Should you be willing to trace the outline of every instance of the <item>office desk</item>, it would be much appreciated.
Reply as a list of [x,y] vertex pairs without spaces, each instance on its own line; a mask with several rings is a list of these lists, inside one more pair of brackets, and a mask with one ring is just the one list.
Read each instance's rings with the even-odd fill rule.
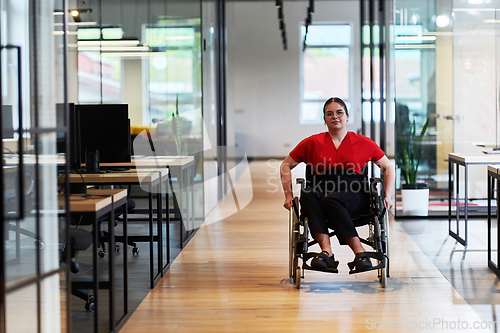
[[[178,192],[177,199],[179,204],[180,220],[180,235],[181,249],[185,246],[190,237],[194,234],[194,175],[196,170],[194,170],[194,156],[143,156],[141,157],[132,157],[131,162],[107,163],[100,163],[100,167],[105,168],[110,168],[117,167],[139,169],[153,169],[159,171],[163,169],[169,169],[172,173],[180,175],[177,179],[179,187],[173,186],[175,191]],[[23,160],[26,165],[33,165],[37,163],[41,165],[52,165],[63,166],[67,162],[64,155],[39,155],[37,160],[35,155],[24,155]],[[17,165],[19,162],[19,156],[6,157],[6,165]],[[175,213],[175,210],[171,210],[170,213]],[[184,190],[189,187],[189,191]]]
[[[170,184],[178,194],[176,197],[179,203],[180,221],[180,239],[181,249],[185,246],[190,237],[195,233],[194,222],[194,156],[145,156],[143,157],[133,157],[131,161],[127,163],[123,162],[117,163],[101,163],[100,166],[104,168],[123,167],[128,167],[138,169],[144,172],[144,169],[153,170],[161,170],[165,168],[170,169],[170,175],[177,174],[178,188],[170,182]],[[176,213],[175,209],[170,209],[168,213]],[[186,187],[190,191],[184,191]],[[139,213],[143,213],[139,210],[135,210]]]
[[[500,163],[500,154],[471,154],[467,153],[463,154],[449,153],[448,163],[449,171],[448,219],[449,225],[449,235],[466,247],[468,244],[468,167],[470,165],[483,165]],[[459,226],[460,220],[459,189],[459,166],[463,166],[465,174],[464,175],[464,213],[465,233],[463,239],[460,235],[460,230]],[[452,176],[454,163],[456,166],[456,175],[454,178],[456,182],[455,194],[456,196],[456,233],[452,229],[451,219],[452,215],[451,208],[451,204],[453,188],[453,183]]]
[[[500,248],[500,217],[498,208],[500,203],[500,165],[488,165],[488,209],[487,213],[488,233],[488,267],[500,278],[500,271],[499,267],[500,259],[500,251],[498,251]],[[497,207],[496,211],[497,247],[496,253],[497,251],[496,264],[492,259],[492,243],[491,245],[492,228],[491,217],[492,219],[491,208],[491,200],[494,196],[495,183],[496,181],[496,203]]]
[[128,198],[126,189],[88,189],[87,194],[90,198],[109,197],[112,199],[113,212],[118,208],[122,207],[123,215],[123,236],[118,236],[114,235],[114,221],[110,220],[108,227],[109,239],[109,246],[111,250],[109,252],[109,261],[110,265],[109,276],[110,280],[115,281],[114,258],[113,248],[117,241],[124,244],[123,259],[123,316],[117,319],[115,315],[114,309],[116,309],[115,302],[116,298],[114,285],[112,292],[110,292],[110,318],[110,331],[121,328],[124,324],[124,320],[128,314],[128,281],[127,252],[126,250],[128,238],[127,231],[127,202]]
[[[132,170],[125,172],[113,172],[101,174],[69,174],[69,181],[72,183],[84,183],[88,185],[141,185],[141,187],[145,187],[148,193],[149,212],[149,235],[145,236],[137,236],[139,235],[128,236],[129,240],[140,242],[149,242],[150,252],[150,287],[153,288],[164,274],[170,263],[170,258],[169,227],[169,217],[167,213],[165,221],[167,226],[163,225],[162,188],[162,182],[168,181],[168,170],[143,171]],[[157,236],[154,235],[153,213],[153,195],[155,194],[157,206]],[[157,241],[157,250],[158,256],[157,265],[158,273],[155,275],[154,248],[154,242]],[[166,208],[168,211],[168,191],[164,191],[166,198]],[[163,251],[163,238],[166,237],[166,252]],[[162,233],[165,229],[165,235]],[[165,266],[163,263],[165,258]]]
[[[92,253],[93,279],[91,285],[95,302],[94,305],[94,332],[99,332],[99,314],[98,303],[99,287],[104,287],[109,288],[110,308],[110,319],[114,317],[114,308],[111,300],[114,298],[114,292],[115,280],[110,277],[108,283],[104,283],[99,282],[98,249],[98,220],[99,218],[108,214],[110,215],[110,220],[114,221],[114,215],[112,201],[112,197],[88,198],[83,198],[80,196],[70,196],[69,205],[69,211],[72,213],[80,213],[89,214],[92,218],[93,241],[92,248]],[[109,268],[110,274],[114,271],[114,263],[111,258],[109,261]],[[60,197],[60,206],[64,208],[64,197]],[[114,238],[111,236],[110,245],[114,247]],[[110,228],[115,226],[110,222]],[[110,326],[115,322],[110,320]]]

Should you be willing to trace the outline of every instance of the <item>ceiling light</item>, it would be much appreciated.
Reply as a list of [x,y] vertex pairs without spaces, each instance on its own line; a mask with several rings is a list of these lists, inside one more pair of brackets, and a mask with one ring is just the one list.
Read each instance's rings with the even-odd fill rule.
[[492,8],[453,8],[452,11],[455,12],[466,12],[473,11],[471,12],[480,11],[500,11],[500,9]]
[[435,21],[437,26],[441,28],[447,27],[449,25],[450,21],[449,17],[446,15],[440,15],[436,17],[436,21]]
[[101,41],[97,40],[89,40],[87,41],[83,40],[79,40],[76,44],[80,47],[84,47],[103,46],[139,46],[140,43],[139,40],[105,40]]
[[399,45],[394,45],[394,48],[397,49],[435,49],[435,45],[433,44],[401,44]]
[[397,36],[396,38],[395,36],[395,41],[398,42],[406,41],[407,42],[415,42],[430,41],[434,41],[436,40],[436,36]]
[[106,46],[102,47],[96,46],[78,46],[78,50],[81,51],[92,51],[113,52],[113,51],[120,52],[144,52],[149,51],[149,47],[145,46],[137,46],[133,47],[129,46]]
[[70,12],[71,16],[76,17],[80,15],[79,11],[77,10],[71,10]]
[[[97,25],[97,22],[93,21],[95,22],[88,21],[90,22],[67,22],[68,26],[78,26]],[[57,26],[63,26],[63,23],[55,23],[52,25]]]

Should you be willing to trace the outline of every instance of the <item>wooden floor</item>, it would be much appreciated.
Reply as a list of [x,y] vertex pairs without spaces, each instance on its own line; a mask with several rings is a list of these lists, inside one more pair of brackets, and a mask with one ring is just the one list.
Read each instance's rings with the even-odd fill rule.
[[495,330],[473,328],[481,323],[481,319],[412,240],[399,224],[394,221],[390,222],[391,277],[387,288],[381,288],[374,271],[349,276],[346,263],[354,257],[348,248],[333,244],[336,257],[340,260],[339,275],[307,271],[300,290],[295,289],[288,279],[288,214],[282,206],[283,196],[276,173],[277,163],[252,162],[250,166],[253,190],[253,201],[239,212],[223,220],[203,226],[173,263],[168,273],[150,293],[124,326],[123,332],[361,332],[383,328],[395,331],[409,330],[431,332],[454,331],[467,325],[468,332]]

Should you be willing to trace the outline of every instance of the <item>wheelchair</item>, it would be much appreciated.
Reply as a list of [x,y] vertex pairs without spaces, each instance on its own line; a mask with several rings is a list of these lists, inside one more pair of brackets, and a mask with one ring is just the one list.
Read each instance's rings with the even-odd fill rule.
[[[387,212],[380,194],[382,183],[381,178],[370,178],[368,194],[370,207],[368,213],[361,215],[351,216],[355,226],[358,227],[368,225],[369,230],[367,239],[360,237],[360,241],[364,244],[369,246],[375,251],[363,253],[363,257],[377,260],[377,265],[373,265],[371,268],[358,271],[351,269],[350,274],[358,273],[370,270],[377,270],[380,283],[382,288],[385,288],[389,277],[389,232],[387,220]],[[297,289],[300,289],[301,279],[303,279],[305,270],[313,270],[334,273],[338,273],[337,269],[325,270],[310,266],[307,262],[312,258],[318,255],[318,253],[308,252],[308,248],[318,243],[309,235],[308,218],[300,208],[299,202],[299,198],[295,197],[293,203],[293,207],[290,211],[289,216],[289,277]],[[297,184],[300,184],[301,192],[305,189],[305,182],[303,178],[297,178]],[[307,170],[306,175],[308,182],[312,176],[311,172]],[[368,181],[365,168],[363,171],[364,181]],[[335,236],[335,231],[330,231],[329,238]]]

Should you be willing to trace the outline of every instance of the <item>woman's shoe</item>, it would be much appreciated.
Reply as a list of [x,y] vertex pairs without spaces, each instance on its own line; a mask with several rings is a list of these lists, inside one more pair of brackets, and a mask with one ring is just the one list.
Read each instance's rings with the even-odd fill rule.
[[351,272],[361,272],[372,269],[372,264],[369,258],[369,257],[364,256],[364,252],[359,252],[361,253],[357,253],[355,257],[353,262],[349,262],[347,265],[349,266]]
[[334,254],[331,256],[328,255],[328,252],[324,251],[323,251],[311,260],[311,267],[315,268],[330,269],[337,269],[339,262],[335,260]]

